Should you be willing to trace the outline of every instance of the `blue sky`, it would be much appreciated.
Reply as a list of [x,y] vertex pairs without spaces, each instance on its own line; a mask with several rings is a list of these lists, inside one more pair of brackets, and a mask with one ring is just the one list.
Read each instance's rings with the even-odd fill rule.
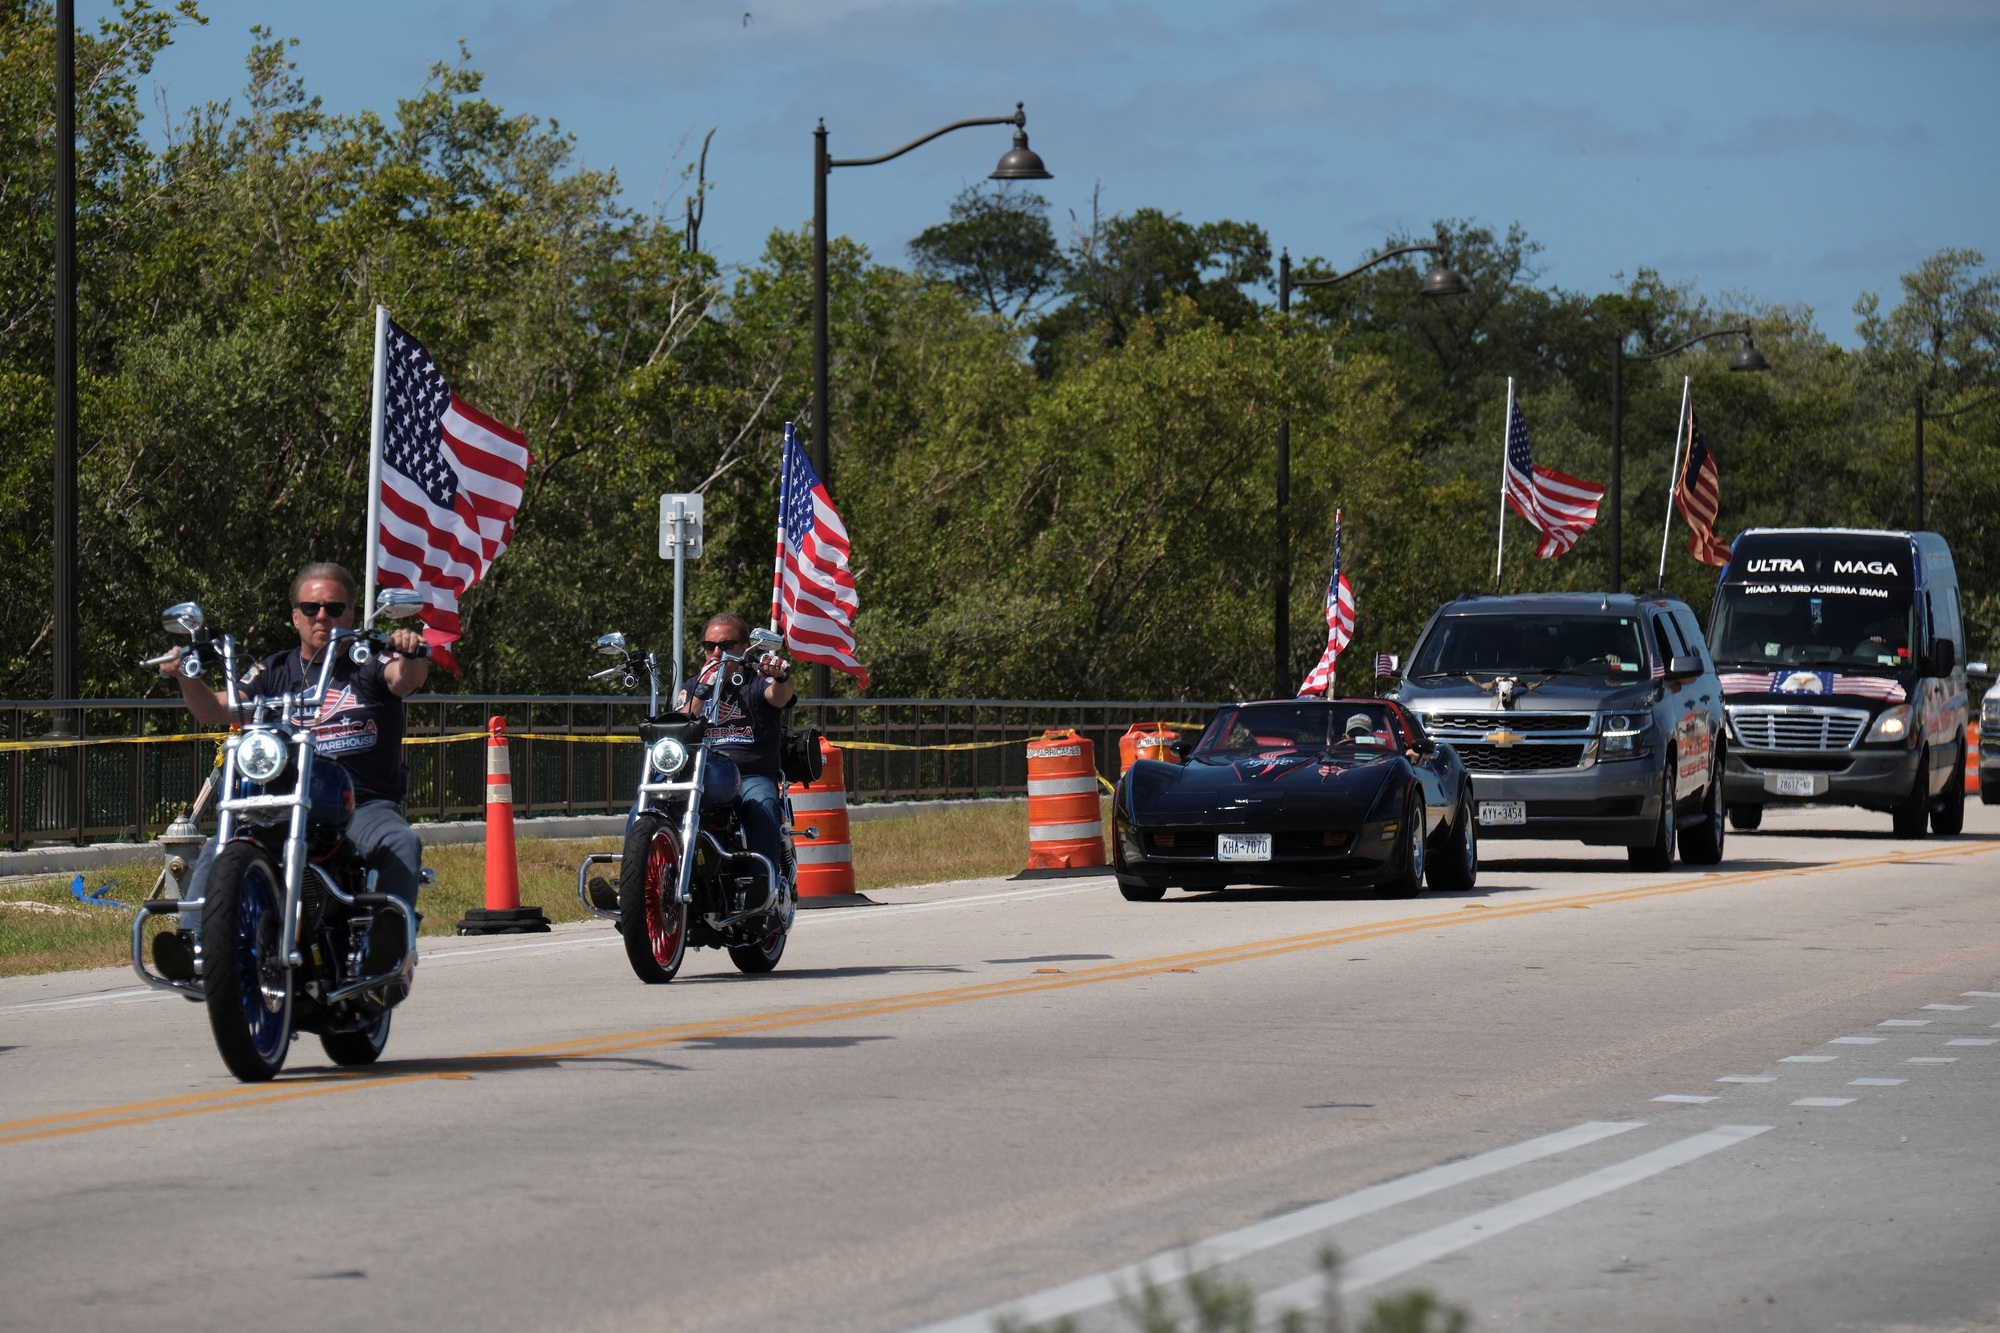
[[[1541,245],[1544,282],[1594,292],[1646,266],[1707,291],[1810,306],[1827,334],[1851,343],[1855,296],[1875,288],[1893,301],[1897,276],[1940,247],[1970,247],[2000,259],[2000,0],[1361,0],[1120,3],[1113,0],[509,0],[341,0],[341,4],[201,0],[209,25],[186,29],[155,72],[173,109],[236,93],[253,22],[299,38],[298,69],[331,110],[387,109],[465,38],[496,102],[560,121],[589,165],[616,168],[633,204],[678,210],[679,169],[715,125],[703,246],[730,264],[754,261],[770,228],[799,226],[811,216],[811,128],[823,115],[836,156],[874,156],[948,121],[1027,108],[1032,141],[1057,177],[1045,186],[1059,233],[1089,211],[1095,187],[1107,212],[1157,206],[1197,222],[1224,217],[1260,223],[1291,253],[1354,263],[1400,227],[1425,232],[1434,217],[1468,218],[1500,230],[1517,221]],[[1007,148],[1008,130],[963,130],[887,165],[833,174],[831,224],[890,262]],[[110,7],[85,0],[80,22]]]

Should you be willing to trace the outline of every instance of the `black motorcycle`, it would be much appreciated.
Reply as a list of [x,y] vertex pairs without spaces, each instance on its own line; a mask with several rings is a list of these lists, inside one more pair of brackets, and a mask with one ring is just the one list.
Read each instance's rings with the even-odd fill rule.
[[[268,1081],[281,1070],[296,1032],[316,1032],[328,1057],[340,1065],[369,1065],[385,1048],[393,1010],[408,994],[417,959],[415,918],[401,899],[375,891],[377,873],[364,865],[344,834],[355,804],[353,781],[339,764],[319,758],[313,729],[338,650],[359,665],[388,647],[374,619],[414,614],[424,604],[420,594],[385,589],[363,628],[334,630],[316,684],[299,693],[240,700],[234,640],[209,628],[199,605],[182,602],[163,613],[165,628],[191,641],[142,665],[157,667],[177,659],[182,676],[200,678],[205,649],[220,655],[232,729],[225,744],[216,853],[200,900],[151,899],[142,904],[132,926],[132,963],[142,981],[204,1003],[218,1049],[230,1071],[245,1082]],[[146,925],[162,915],[175,915],[177,927],[152,936],[153,971],[146,964]]]
[[[622,633],[606,634],[597,641],[597,651],[623,660],[590,679],[621,677],[627,689],[635,688],[642,670],[651,678],[651,708],[638,730],[645,749],[633,815],[621,854],[591,854],[578,869],[579,898],[586,909],[617,922],[633,972],[649,985],[672,981],[691,946],[725,948],[738,970],[753,974],[773,971],[782,956],[796,911],[795,866],[788,852],[780,866],[750,849],[741,818],[739,769],[704,743],[707,731],[717,723],[724,700],[745,690],[756,677],[749,663],[779,649],[783,643],[771,630],[755,629],[743,653],[722,655],[700,716],[661,713],[658,657],[628,648]],[[587,878],[591,865],[620,862],[619,886]],[[790,804],[781,781],[780,802],[785,846],[790,847]]]

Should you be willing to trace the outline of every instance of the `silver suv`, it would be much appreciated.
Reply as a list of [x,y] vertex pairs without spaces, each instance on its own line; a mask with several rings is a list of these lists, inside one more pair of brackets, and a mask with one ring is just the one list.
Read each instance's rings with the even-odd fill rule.
[[1685,603],[1671,597],[1591,593],[1467,597],[1442,607],[1425,627],[1402,679],[1390,695],[1420,716],[1431,737],[1453,745],[1471,775],[1481,837],[1575,839],[1591,844],[1624,846],[1636,868],[1670,869],[1676,850],[1692,864],[1714,864],[1722,858],[1725,829],[1722,783],[1725,738],[1722,691],[1697,620]]

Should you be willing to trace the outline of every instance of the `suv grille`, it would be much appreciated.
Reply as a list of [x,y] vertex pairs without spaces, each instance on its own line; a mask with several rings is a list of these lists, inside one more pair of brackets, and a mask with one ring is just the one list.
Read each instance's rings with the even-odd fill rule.
[[1727,709],[1742,745],[1749,749],[1789,751],[1831,751],[1852,749],[1868,722],[1870,716],[1863,710],[1752,706],[1738,705]]
[[1584,741],[1556,743],[1537,743],[1503,746],[1480,743],[1452,743],[1469,772],[1520,772],[1576,769],[1582,764],[1587,747]]
[[1451,733],[1469,733],[1468,739],[1475,739],[1491,731],[1503,728],[1523,733],[1566,732],[1588,733],[1592,728],[1592,716],[1587,714],[1509,712],[1486,713],[1434,713],[1423,718],[1426,728],[1441,739],[1449,739]]

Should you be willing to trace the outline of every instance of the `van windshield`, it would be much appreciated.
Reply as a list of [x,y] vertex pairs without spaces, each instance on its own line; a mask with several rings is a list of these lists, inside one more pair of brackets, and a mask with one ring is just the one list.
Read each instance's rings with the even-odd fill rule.
[[1575,674],[1632,678],[1644,674],[1646,661],[1637,617],[1602,614],[1509,614],[1443,616],[1421,646],[1409,673],[1414,678],[1480,673],[1529,674]]
[[1844,593],[1779,591],[1771,585],[1725,584],[1719,589],[1710,637],[1712,655],[1718,663],[1745,666],[1791,667],[1832,666],[1901,670],[1911,665],[1915,633],[1913,592],[1903,587]]

